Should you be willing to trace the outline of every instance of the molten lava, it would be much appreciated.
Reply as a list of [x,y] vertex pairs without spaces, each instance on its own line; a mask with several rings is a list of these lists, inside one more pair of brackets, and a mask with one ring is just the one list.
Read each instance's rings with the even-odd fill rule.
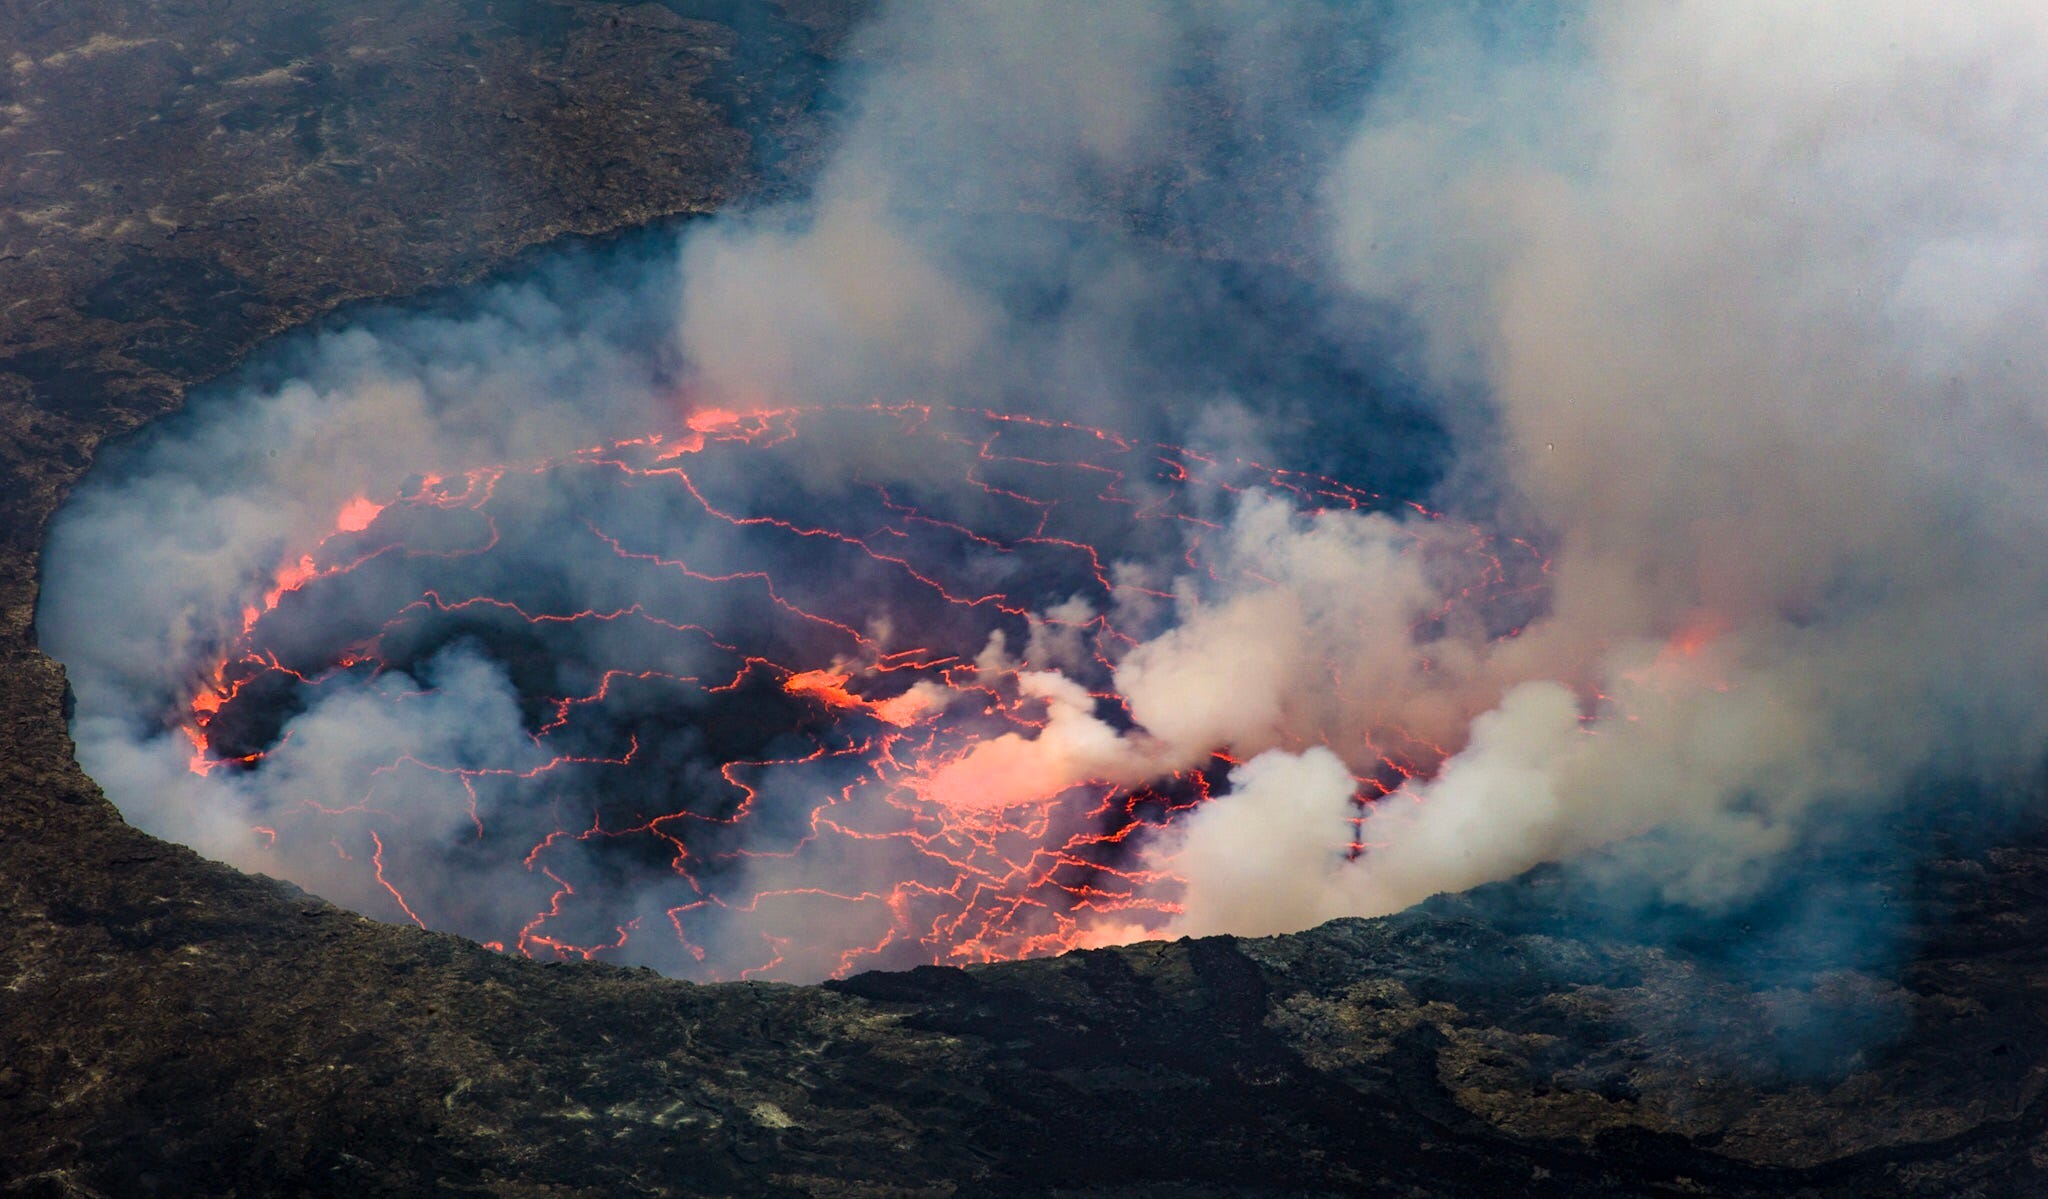
[[[1303,511],[1387,507],[1379,497],[1341,482],[1037,418],[909,405],[693,413],[680,428],[529,462],[478,465],[346,503],[328,536],[291,552],[269,580],[256,580],[228,645],[202,664],[176,718],[194,746],[194,772],[239,771],[258,785],[300,713],[329,693],[407,721],[438,691],[436,662],[457,651],[490,660],[510,683],[523,732],[513,743],[433,761],[404,751],[333,767],[322,795],[273,812],[256,832],[277,854],[313,846],[387,917],[455,931],[527,956],[643,960],[709,978],[1010,958],[1143,935],[1175,913],[1173,880],[1139,868],[1130,846],[1208,798],[1233,761],[1227,754],[1138,788],[1036,779],[1018,746],[1048,729],[1047,670],[1106,721],[1130,723],[1112,680],[1117,658],[1157,629],[1176,596],[1122,563],[1165,561],[1215,579],[1224,567],[1204,547],[1235,495],[1253,487],[1287,496]],[[809,439],[864,442],[906,456],[888,482],[820,475]],[[1380,729],[1381,773],[1359,781],[1368,800],[1442,759],[1440,747]],[[527,539],[566,539],[588,550],[578,577],[556,577],[524,565]],[[1473,594],[1504,579],[1493,544],[1475,532]],[[451,875],[518,879],[521,890],[446,885]]]

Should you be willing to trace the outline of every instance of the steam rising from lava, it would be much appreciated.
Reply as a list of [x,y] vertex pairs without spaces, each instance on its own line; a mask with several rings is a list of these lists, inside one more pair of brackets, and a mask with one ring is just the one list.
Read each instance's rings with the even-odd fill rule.
[[[52,537],[41,633],[75,680],[80,759],[139,824],[386,916],[455,928],[530,953],[600,954],[689,974],[814,976],[867,965],[1003,956],[1157,933],[1265,932],[1380,911],[1657,829],[1616,852],[1676,903],[1739,900],[1814,832],[1883,810],[1942,778],[2002,787],[2035,777],[2044,729],[2044,261],[2036,204],[2048,186],[2048,24],[2028,4],[1808,6],[1611,1],[1474,18],[1203,5],[894,5],[861,40],[856,113],[805,204],[715,220],[624,268],[573,256],[451,309],[388,313],[293,342],[82,489]],[[1458,445],[1433,496],[1438,439],[1402,398],[1421,389]]]

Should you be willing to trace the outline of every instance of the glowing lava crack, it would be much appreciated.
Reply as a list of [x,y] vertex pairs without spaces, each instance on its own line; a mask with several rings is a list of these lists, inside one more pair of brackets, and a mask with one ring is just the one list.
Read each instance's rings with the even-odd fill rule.
[[[1019,748],[1044,735],[1058,695],[1079,696],[1098,720],[1128,731],[1133,719],[1113,688],[1116,663],[1196,597],[1172,576],[1215,579],[1223,568],[1207,544],[1247,488],[1284,497],[1299,513],[1386,507],[1377,496],[1340,482],[1123,438],[1103,430],[987,412],[879,406],[696,414],[684,428],[533,461],[482,465],[407,480],[341,508],[332,533],[253,585],[235,637],[202,667],[174,719],[193,743],[192,771],[296,780],[258,832],[281,866],[326,855],[314,888],[348,895],[373,914],[459,932],[527,956],[612,957],[700,977],[829,975],[864,967],[1009,958],[1134,937],[1163,927],[1176,910],[1176,879],[1143,865],[1135,846],[1212,796],[1234,762],[1227,752],[1138,786],[1036,779]],[[1379,769],[1357,781],[1362,805],[1442,760],[1440,748],[1374,729]],[[814,477],[812,444],[883,446],[898,459],[876,476]],[[1507,588],[1493,545],[1470,530],[1466,598]],[[408,750],[409,731],[444,720],[457,701],[466,727],[511,727],[511,738],[439,737]],[[297,741],[348,728],[373,748],[300,759]],[[583,547],[569,558],[527,552],[540,543]],[[786,511],[762,511],[760,496],[787,496]]]

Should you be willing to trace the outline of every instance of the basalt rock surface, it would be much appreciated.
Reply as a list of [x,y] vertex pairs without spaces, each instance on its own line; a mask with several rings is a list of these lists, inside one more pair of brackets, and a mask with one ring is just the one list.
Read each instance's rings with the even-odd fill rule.
[[2048,843],[2022,831],[1941,831],[1919,855],[1864,862],[1849,898],[1892,910],[1885,949],[1759,962],[1746,918],[1673,938],[1644,922],[1584,924],[1572,876],[1554,869],[1380,920],[1341,921],[1298,936],[1155,943],[992,967],[864,975],[818,987],[685,984],[606,966],[545,966],[343,912],[286,884],[240,874],[128,828],[71,758],[62,672],[31,640],[37,552],[48,518],[104,440],[163,414],[266,336],[357,298],[402,294],[466,279],[561,235],[602,233],[792,185],[819,140],[809,109],[850,14],[837,4],[450,2],[41,4],[0,2],[0,734],[0,1193],[28,1196],[270,1195],[782,1195],[2023,1196],[2048,1192]]

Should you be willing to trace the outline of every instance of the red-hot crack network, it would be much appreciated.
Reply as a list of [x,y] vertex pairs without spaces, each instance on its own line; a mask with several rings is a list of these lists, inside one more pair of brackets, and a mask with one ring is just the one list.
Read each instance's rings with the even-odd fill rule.
[[[369,914],[463,932],[502,950],[535,957],[642,961],[704,977],[840,974],[867,967],[1012,959],[1141,935],[1174,916],[1177,880],[1143,868],[1131,846],[1211,797],[1231,757],[1139,787],[1006,780],[999,803],[962,791],[952,767],[988,737],[1040,730],[1047,707],[1021,683],[1028,637],[1064,638],[1103,718],[1130,722],[1110,684],[1114,663],[1175,606],[1171,575],[1224,582],[1223,525],[1234,495],[1252,487],[1286,497],[1303,512],[1387,508],[1383,498],[1339,481],[1041,418],[907,404],[695,414],[674,431],[583,448],[552,459],[451,469],[346,503],[327,536],[289,557],[254,593],[178,715],[196,773],[240,772],[255,780],[299,731],[289,718],[323,693],[353,687],[400,711],[424,692],[377,682],[418,669],[424,646],[480,635],[519,682],[524,725],[498,761],[402,754],[332,767],[341,801],[302,800],[270,810],[257,834],[280,856],[327,854],[321,877]],[[864,479],[855,469],[778,509],[770,471],[845,459],[848,438],[887,446],[951,488]],[[525,537],[580,540],[594,562],[578,604],[495,561]],[[1416,506],[1420,525],[1466,540],[1469,581],[1448,604],[1505,592],[1535,551],[1454,527]],[[1359,780],[1362,805],[1439,764],[1444,750],[1395,730],[1373,730],[1380,768]],[[653,496],[687,536],[663,537],[612,510]],[[1165,548],[1171,572],[1119,565]],[[584,496],[563,511],[520,496]],[[695,753],[661,758],[682,729]]]

